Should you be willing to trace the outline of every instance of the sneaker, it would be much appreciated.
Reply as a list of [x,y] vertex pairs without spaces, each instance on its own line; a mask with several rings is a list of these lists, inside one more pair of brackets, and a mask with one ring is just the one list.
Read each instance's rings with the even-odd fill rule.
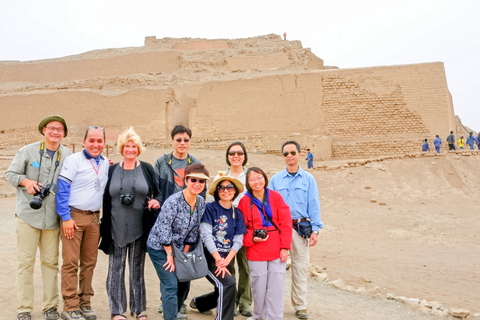
[[[189,306],[193,309],[198,311],[196,304],[193,298],[190,302]],[[212,310],[208,310],[203,312],[199,311],[199,312],[206,315],[211,315],[213,314]]]
[[238,310],[236,307],[234,311],[234,316],[237,316],[238,314]]
[[252,316],[252,312],[250,308],[251,307],[242,307],[244,308],[239,308],[239,310],[240,314],[241,314],[246,317],[248,317]]
[[163,305],[161,301],[158,308],[158,313],[163,313]]
[[65,320],[85,320],[85,319],[80,312],[81,311],[75,310],[77,311],[63,311],[61,314],[61,318]]
[[183,304],[182,305],[180,309],[180,313],[182,314],[186,314],[187,312],[187,307],[185,303]]
[[181,319],[183,320],[188,319],[188,316],[185,314],[183,314],[179,312],[177,315],[177,319]]
[[96,320],[97,318],[96,314],[95,313],[92,309],[91,306],[81,306],[80,308],[80,312],[86,320]]
[[17,315],[17,320],[30,320],[32,319],[31,316],[30,312],[22,312]]
[[58,319],[60,315],[59,314],[56,307],[52,307],[48,309],[44,312],[44,315],[45,319],[50,320],[54,320]]
[[302,310],[299,310],[295,312],[295,316],[296,315],[298,319],[308,319],[308,314],[306,309]]

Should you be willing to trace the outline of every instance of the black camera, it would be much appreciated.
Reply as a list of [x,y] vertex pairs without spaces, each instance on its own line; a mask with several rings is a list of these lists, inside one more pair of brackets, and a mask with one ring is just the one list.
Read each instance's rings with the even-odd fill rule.
[[135,195],[134,193],[128,193],[126,194],[121,194],[120,197],[121,203],[125,205],[132,205],[134,203]]
[[58,186],[54,183],[50,183],[45,186],[44,187],[39,185],[38,185],[40,190],[35,193],[31,201],[30,202],[30,207],[33,209],[37,210],[41,208],[42,206],[43,199],[45,198],[51,193],[55,195],[58,190]]
[[253,237],[257,237],[261,239],[265,239],[267,236],[267,232],[266,230],[262,228],[263,229],[255,229],[253,232]]

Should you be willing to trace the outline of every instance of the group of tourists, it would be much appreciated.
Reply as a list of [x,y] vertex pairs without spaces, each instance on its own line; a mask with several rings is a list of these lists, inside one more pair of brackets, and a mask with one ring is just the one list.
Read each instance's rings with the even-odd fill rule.
[[[154,166],[138,159],[144,150],[142,140],[132,127],[119,135],[116,147],[124,159],[116,164],[101,155],[106,143],[104,127],[88,126],[83,141],[84,150],[73,154],[60,143],[68,133],[67,122],[60,116],[48,116],[40,122],[38,129],[44,139],[20,148],[6,172],[7,181],[18,189],[16,206],[18,263],[16,284],[18,300],[17,320],[31,320],[34,300],[33,270],[38,246],[40,253],[43,287],[43,311],[45,319],[86,320],[98,319],[91,303],[94,292],[92,284],[99,249],[109,256],[106,283],[111,319],[126,320],[127,311],[137,319],[147,320],[147,301],[144,276],[145,259],[147,251],[160,280],[160,303],[158,310],[168,320],[187,319],[186,303],[192,281],[181,278],[179,271],[184,268],[177,258],[182,254],[191,255],[199,250],[206,259],[206,278],[214,287],[213,291],[190,299],[189,307],[206,315],[216,309],[216,320],[233,319],[239,312],[250,319],[283,319],[284,310],[283,297],[287,260],[290,253],[292,276],[291,299],[297,318],[307,320],[307,270],[310,247],[316,245],[319,228],[323,228],[317,184],[313,176],[299,167],[301,148],[297,141],[287,141],[280,147],[287,167],[269,180],[264,170],[258,167],[245,168],[248,160],[246,147],[239,141],[231,143],[226,152],[227,169],[212,178],[203,164],[188,153],[193,132],[182,125],[175,126],[171,133],[173,152],[160,156]],[[59,301],[57,276],[60,239],[62,243],[61,291],[64,311],[57,311]],[[128,310],[125,280],[126,261],[129,265],[129,295]]]
[[[453,150],[463,150],[467,145],[471,150],[475,150],[475,145],[480,151],[480,131],[477,137],[471,131],[465,140],[463,135],[459,140],[457,146],[456,144],[455,136],[452,130],[449,135],[446,140],[447,140],[449,151]],[[437,153],[440,153],[442,141],[438,134],[435,136],[434,143],[435,149]],[[428,143],[428,139],[425,139],[422,147],[422,151],[424,152],[431,151]],[[457,148],[458,144],[458,149]]]

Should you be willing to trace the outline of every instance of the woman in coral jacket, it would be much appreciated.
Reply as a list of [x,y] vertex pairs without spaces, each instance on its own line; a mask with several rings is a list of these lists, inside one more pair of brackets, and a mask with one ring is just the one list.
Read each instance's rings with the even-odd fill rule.
[[286,269],[286,262],[292,238],[292,222],[289,208],[279,193],[266,187],[268,183],[268,178],[264,171],[256,166],[247,170],[246,184],[247,192],[237,207],[242,211],[247,228],[247,232],[244,236],[243,244],[246,248],[246,253],[252,281],[254,308],[253,316],[246,320],[253,320],[264,319],[268,320],[283,319],[284,311],[284,284]]

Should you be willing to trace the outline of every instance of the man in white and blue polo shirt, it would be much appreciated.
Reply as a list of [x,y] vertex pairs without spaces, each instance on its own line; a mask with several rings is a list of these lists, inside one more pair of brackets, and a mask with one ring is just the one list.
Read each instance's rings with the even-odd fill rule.
[[[91,298],[94,294],[92,283],[94,269],[96,265],[100,233],[99,224],[99,211],[102,205],[103,195],[108,177],[109,161],[101,155],[105,145],[105,134],[102,127],[88,127],[83,143],[85,149],[66,158],[61,171],[58,182],[59,190],[57,194],[57,212],[61,219],[60,234],[62,242],[62,251],[63,263],[61,273],[62,277],[61,284],[61,290],[64,302],[64,309],[61,315],[62,319],[69,320],[96,320],[95,312],[91,308]],[[80,274],[78,274],[80,260]]]

